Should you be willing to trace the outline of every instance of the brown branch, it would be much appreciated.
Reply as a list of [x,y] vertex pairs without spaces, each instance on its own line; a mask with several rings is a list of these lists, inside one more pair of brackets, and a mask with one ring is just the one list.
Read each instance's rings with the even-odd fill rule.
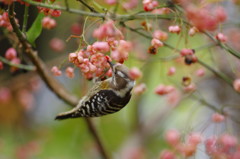
[[[23,47],[23,50],[30,59],[35,66],[36,66],[37,70],[36,70],[42,79],[46,84],[51,91],[55,94],[62,100],[72,106],[77,106],[78,102],[79,99],[74,96],[69,92],[49,73],[48,69],[45,64],[39,57],[37,53],[32,47],[26,39],[24,35],[20,30],[18,25],[15,20],[14,15],[14,4],[13,4],[9,6],[9,12],[8,10],[9,18],[10,22],[16,35]],[[96,142],[99,148],[99,150],[101,154],[104,159],[109,159],[109,158],[104,147],[98,134],[91,120],[87,118],[85,118],[87,125],[89,130]]]
[[90,10],[90,11],[94,13],[98,13],[98,11],[97,11],[92,7],[87,4],[84,0],[76,0],[79,1],[81,3]]

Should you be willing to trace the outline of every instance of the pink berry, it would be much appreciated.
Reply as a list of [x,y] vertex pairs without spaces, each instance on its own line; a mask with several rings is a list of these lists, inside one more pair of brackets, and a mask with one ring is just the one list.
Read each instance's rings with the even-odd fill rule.
[[187,93],[188,93],[192,92],[196,90],[196,88],[195,84],[191,83],[193,84],[187,85],[189,86],[184,87],[184,91]]
[[17,57],[17,53],[15,49],[14,48],[10,48],[6,51],[5,56],[5,58],[9,60],[12,60]]
[[131,79],[135,80],[140,78],[141,76],[142,78],[142,72],[136,67],[134,67],[129,70],[129,75]]
[[44,17],[42,21],[42,24],[43,28],[50,29],[54,28],[55,26],[56,28],[56,21],[53,19],[49,17]]
[[61,10],[54,10],[51,12],[51,16],[55,17],[59,17],[61,14]]
[[176,159],[176,157],[174,153],[172,151],[168,150],[163,150],[160,155],[160,159]]
[[118,46],[111,51],[111,58],[120,63],[122,63],[127,59],[129,54],[128,52],[132,49],[132,45],[131,43],[124,40],[120,40]]
[[221,42],[224,43],[227,41],[227,37],[222,33],[218,33],[216,36],[216,39]]
[[215,16],[217,20],[217,21],[222,22],[223,22],[227,19],[227,15],[224,8],[220,6],[216,7],[218,8],[215,8],[214,12],[215,10]]
[[105,0],[105,4],[106,3],[110,5],[113,5],[117,3],[117,1],[115,0]]
[[74,78],[74,69],[71,67],[67,67],[65,71],[67,72],[65,72],[67,77],[70,78]]
[[194,53],[195,52],[191,49],[187,49],[185,48],[180,51],[181,56],[193,55]]
[[235,79],[233,83],[233,88],[236,90],[234,91],[240,92],[240,78],[236,79]]
[[62,74],[62,73],[57,66],[53,66],[51,70],[51,72],[52,72],[54,76],[61,76]]
[[173,26],[169,26],[168,30],[169,30],[170,33],[175,33],[179,34],[181,32],[181,28],[177,25]]
[[216,123],[220,123],[224,121],[225,120],[225,116],[221,114],[217,113],[214,113],[212,116],[212,121]]
[[163,41],[167,40],[168,36],[168,34],[167,33],[160,30],[155,30],[153,34],[153,37],[161,41]]
[[166,85],[168,86],[165,86],[165,89],[167,94],[172,92],[176,89],[172,86],[170,85]]
[[167,8],[157,8],[159,9],[154,9],[152,12],[152,13],[161,15],[168,14],[171,12],[171,9]]
[[97,69],[98,68],[94,65],[90,63],[89,62],[89,66],[90,72],[95,72]]
[[238,148],[237,151],[234,152],[232,158],[230,159],[239,159],[240,157],[240,148]]
[[148,12],[149,11],[155,10],[154,9],[154,7],[152,3],[147,3],[142,6],[144,6],[144,10]]
[[164,45],[163,42],[162,42],[159,40],[154,38],[153,40],[152,38],[151,45],[154,46],[156,48],[162,47]]
[[191,133],[188,137],[188,143],[192,145],[196,145],[195,146],[202,142],[203,138],[201,134],[199,133]]
[[133,90],[133,93],[139,95],[143,94],[146,90],[147,88],[146,89],[146,84],[142,83],[137,85],[136,85]]
[[170,67],[168,71],[167,75],[170,76],[174,75],[176,71],[176,68],[174,67]]
[[180,143],[180,133],[176,130],[168,130],[165,134],[165,139],[167,142],[169,144],[174,147],[178,144]]
[[75,23],[71,25],[71,33],[77,35],[78,35],[82,34],[82,25],[79,24],[79,23]]
[[226,148],[231,148],[237,145],[237,138],[234,136],[227,134],[223,134],[223,135],[219,137],[219,142]]
[[77,58],[77,54],[75,53],[70,53],[68,59],[69,57],[69,62],[75,62],[73,61]]
[[217,152],[217,146],[216,148],[217,144],[217,138],[214,136],[211,137],[205,140],[205,147],[206,151],[209,155],[214,154]]
[[163,95],[167,94],[167,92],[164,85],[160,84],[162,85],[157,86],[155,89],[155,93],[159,95]]
[[[20,64],[21,62],[21,60],[20,59],[16,57],[17,58],[12,59],[10,62],[14,64]],[[10,70],[12,72],[16,71],[17,69],[18,71],[18,68],[14,66],[12,66]]]
[[192,145],[188,143],[187,144],[183,144],[179,145],[179,149],[182,154],[186,157],[188,157],[192,156],[196,153],[197,147],[194,145]]
[[55,38],[51,39],[51,40],[49,44],[51,48],[52,49],[57,52],[60,52],[64,50],[65,49],[65,45],[64,41],[58,38]]
[[10,101],[10,100],[12,96],[10,89],[6,87],[1,87],[0,90],[0,103],[5,103],[9,101]]
[[154,0],[143,0],[143,6],[145,11],[150,11],[154,10],[154,7],[155,9],[158,5],[158,2]]
[[199,32],[197,28],[196,27],[192,27],[192,29],[191,27],[188,33],[188,35],[193,36],[198,32]]
[[122,5],[125,10],[127,10],[135,8],[138,6],[139,2],[138,0],[127,0],[129,1],[122,4]]
[[167,99],[166,100],[169,105],[169,106],[174,107],[178,105],[181,99],[181,95],[180,92],[175,89],[167,95]]
[[22,107],[27,111],[29,111],[31,108],[32,110],[32,108],[34,104],[34,97],[32,93],[28,90],[27,89],[23,89],[19,91],[18,90],[17,97],[17,98]]
[[79,55],[78,53],[77,58],[79,64],[83,63],[84,60],[83,55],[82,57],[80,53]]
[[93,43],[92,48],[97,51],[100,52],[105,53],[110,51],[110,48],[107,42],[102,42],[96,41],[98,42]]
[[203,68],[201,68],[199,69],[194,73],[199,77],[201,77],[205,75],[205,70]]

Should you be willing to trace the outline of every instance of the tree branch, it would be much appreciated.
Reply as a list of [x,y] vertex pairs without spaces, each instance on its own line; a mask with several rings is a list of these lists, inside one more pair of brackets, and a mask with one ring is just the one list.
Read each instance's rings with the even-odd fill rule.
[[26,70],[33,71],[37,70],[36,69],[36,67],[34,66],[29,65],[17,64],[13,63],[10,61],[1,56],[0,57],[0,61],[11,66]]
[[[214,74],[223,80],[227,83],[232,87],[233,87],[232,84],[233,81],[224,74],[216,70],[204,62],[199,59],[198,58],[198,63],[206,68]],[[135,29],[128,26],[125,23],[121,22],[120,23],[121,25],[126,28],[146,38],[151,40],[152,38],[152,36],[150,36],[138,31],[139,30],[135,30]],[[165,46],[169,48],[178,52],[182,51],[180,50],[176,48],[175,48],[169,44],[168,45],[165,41],[164,43],[164,47]]]
[[[103,13],[88,12],[77,9],[75,9],[64,7],[59,6],[50,4],[28,0],[21,0],[32,5],[37,6],[53,9],[56,9],[66,11],[70,13],[72,13],[84,16],[89,16],[94,17],[105,18],[107,14]],[[148,13],[138,13],[140,14],[128,15],[118,15],[111,17],[114,20],[122,21],[126,21],[140,19],[154,19],[158,18],[159,19],[163,19],[170,20],[174,18],[172,15],[163,15]]]
[[91,11],[91,12],[96,13],[100,13],[98,12],[94,9],[94,8],[90,6],[83,0],[76,0],[79,1],[81,3]]
[[[14,16],[14,4],[13,4],[9,6],[9,12],[8,10],[9,18],[10,22],[16,35],[23,47],[23,50],[30,59],[35,66],[36,66],[38,74],[39,74],[42,79],[46,84],[50,90],[54,93],[62,100],[72,106],[76,106],[78,103],[79,99],[74,96],[69,92],[49,73],[48,69],[43,61],[38,57],[37,52],[33,50],[31,45],[30,45],[26,39],[25,35],[20,31],[19,27],[16,22]],[[109,159],[109,158],[104,147],[98,134],[93,124],[90,119],[86,118],[85,118],[88,128],[99,148],[99,150],[101,154],[104,159]]]

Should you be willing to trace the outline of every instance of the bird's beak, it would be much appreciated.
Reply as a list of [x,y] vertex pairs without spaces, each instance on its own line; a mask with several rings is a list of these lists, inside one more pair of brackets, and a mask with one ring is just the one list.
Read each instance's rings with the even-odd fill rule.
[[113,68],[114,64],[112,62],[108,61],[107,61],[109,64],[112,70],[113,70]]

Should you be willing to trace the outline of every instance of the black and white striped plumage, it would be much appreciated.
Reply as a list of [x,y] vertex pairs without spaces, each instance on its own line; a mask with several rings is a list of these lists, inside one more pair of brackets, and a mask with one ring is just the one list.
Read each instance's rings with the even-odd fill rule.
[[77,106],[71,110],[67,112],[62,113],[57,116],[56,119],[59,120],[70,118],[85,117],[97,117],[117,112],[125,106],[126,106],[129,101],[131,97],[131,91],[135,83],[135,81],[130,78],[128,74],[129,74],[129,69],[125,66],[120,64],[116,64],[114,65],[109,62],[111,66],[113,72],[113,76],[103,81],[99,81],[95,83],[93,87],[86,96],[82,97],[82,98]]

